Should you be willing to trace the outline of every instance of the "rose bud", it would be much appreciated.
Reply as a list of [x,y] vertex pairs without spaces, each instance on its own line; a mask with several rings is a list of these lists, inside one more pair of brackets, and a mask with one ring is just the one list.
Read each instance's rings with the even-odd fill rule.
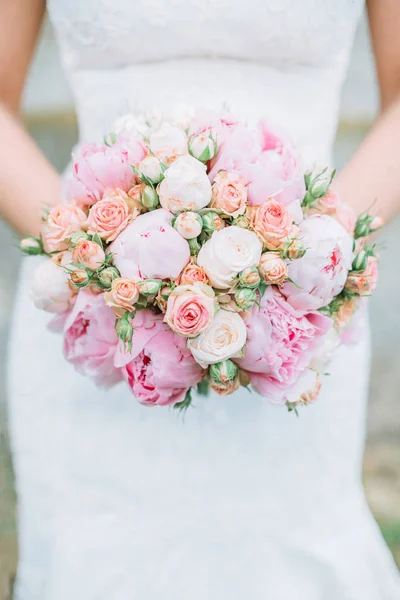
[[189,212],[183,212],[178,215],[174,221],[174,227],[182,237],[189,240],[198,237],[202,231],[203,223],[201,216],[197,213],[187,211]]
[[361,296],[368,296],[375,290],[378,278],[378,273],[377,258],[374,256],[368,256],[367,265],[364,271],[360,273],[350,273],[345,284],[345,288],[349,291]]
[[214,391],[219,395],[223,396],[228,395],[236,391],[241,385],[239,376],[237,375],[234,380],[230,380],[223,382],[218,383],[211,379],[210,386]]
[[167,309],[168,299],[173,290],[170,286],[163,286],[159,291],[156,298],[156,303],[161,312],[165,313]]
[[95,242],[87,240],[80,240],[72,252],[72,259],[74,263],[82,267],[91,271],[96,271],[103,265],[105,258],[105,254],[103,249]]
[[146,297],[152,297],[157,295],[161,287],[162,283],[161,281],[153,279],[149,279],[138,283],[139,293]]
[[79,231],[74,233],[69,237],[72,247],[74,247],[81,241],[86,241],[91,239],[89,235],[83,231]]
[[85,269],[76,269],[70,273],[70,282],[73,287],[77,289],[79,289],[87,286],[90,281],[90,276]]
[[242,310],[247,310],[251,308],[257,299],[257,295],[255,290],[250,288],[241,288],[235,292],[235,301],[238,307]]
[[355,226],[354,233],[355,240],[361,237],[365,237],[378,230],[383,224],[383,220],[379,217],[374,217],[370,215],[363,213],[358,218]]
[[368,260],[368,256],[367,252],[363,249],[361,249],[356,255],[353,261],[352,266],[352,271],[360,272],[364,271],[367,265]]
[[22,239],[20,243],[20,248],[23,253],[27,255],[43,255],[44,251],[43,245],[41,239],[31,236]]
[[384,223],[383,219],[380,217],[378,216],[374,218],[373,219],[370,225],[370,229],[371,233],[372,233],[383,227]]
[[314,198],[320,198],[326,196],[329,190],[330,183],[329,180],[319,179],[317,179],[312,182],[308,190]]
[[139,291],[138,286],[135,282],[128,279],[119,277],[112,281],[111,290],[104,293],[104,298],[106,305],[112,308],[117,316],[123,315],[125,311],[133,311],[133,307],[139,298]]
[[94,281],[90,283],[89,287],[90,291],[94,294],[100,294],[104,293],[104,289],[98,282]]
[[213,138],[211,134],[199,134],[191,137],[189,141],[189,151],[192,156],[201,162],[205,163],[212,159],[216,155],[217,151],[217,144]]
[[216,231],[222,230],[225,226],[225,222],[221,216],[217,212],[213,211],[206,211],[202,216],[203,225],[203,229],[206,233],[211,234]]
[[156,209],[159,205],[159,198],[155,189],[155,188],[150,185],[146,185],[143,189],[141,193],[141,197],[140,199],[142,204],[146,209],[151,210]]
[[272,252],[267,252],[262,255],[260,260],[259,269],[260,273],[265,283],[269,284],[280,285],[288,278],[288,267],[284,260],[277,254]]
[[139,175],[146,181],[144,182],[149,182],[152,184],[158,184],[163,178],[164,169],[162,163],[156,156],[152,155],[148,155],[139,163],[138,168]]
[[257,288],[261,280],[259,272],[256,267],[248,267],[241,272],[238,277],[240,285],[250,288]]
[[113,283],[111,282],[121,276],[117,268],[113,266],[109,266],[104,269],[98,274],[98,278],[100,283],[103,287],[107,289],[111,288],[112,284]]
[[189,245],[190,249],[191,256],[194,256],[198,254],[200,250],[201,247],[197,239],[198,238],[195,238],[187,240]]
[[228,359],[227,360],[217,363],[210,365],[209,371],[209,375],[212,380],[213,381],[218,384],[224,383],[235,380],[238,374],[238,367],[232,360]]
[[233,220],[232,225],[246,229],[248,229],[250,225],[250,222],[247,216],[245,215],[240,215],[235,219]]
[[300,243],[297,239],[293,239],[284,246],[283,250],[282,257],[286,259],[294,260],[302,258],[306,254],[306,250]]
[[118,337],[122,343],[125,350],[131,351],[132,349],[133,327],[129,319],[129,314],[127,311],[123,316],[116,321],[115,327]]

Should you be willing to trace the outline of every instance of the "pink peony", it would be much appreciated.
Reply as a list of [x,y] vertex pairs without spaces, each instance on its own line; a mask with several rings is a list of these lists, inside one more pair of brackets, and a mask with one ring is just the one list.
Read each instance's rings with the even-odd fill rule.
[[221,145],[217,154],[210,164],[211,168],[209,174],[210,182],[214,181],[219,171],[226,171],[243,175],[244,179],[248,180],[244,173],[246,165],[255,162],[260,155],[260,149],[256,137],[253,132],[243,125],[239,124],[231,129]]
[[90,206],[102,198],[104,193],[119,188],[126,192],[133,186],[136,180],[131,164],[142,159],[145,154],[145,149],[139,142],[135,142],[134,146],[128,150],[124,147],[89,144],[84,146],[78,155],[73,156],[72,174],[68,177],[66,191],[69,197],[74,198],[80,206]]
[[163,209],[158,209],[140,216],[123,231],[112,244],[108,250],[114,254],[113,262],[120,272],[122,277],[134,280],[156,278],[160,279],[177,278],[190,259],[190,251],[188,243],[170,224],[172,214]]
[[170,295],[168,299],[166,315],[164,320],[170,327],[174,331],[179,335],[189,338],[196,337],[207,328],[214,316],[216,303],[214,291],[210,286],[202,283],[193,283],[195,284],[181,285],[177,286]]
[[246,319],[247,333],[247,340],[244,357],[236,361],[240,367],[250,373],[251,383],[262,394],[268,396],[270,400],[279,403],[284,401],[284,391],[294,384],[302,372],[309,364],[315,351],[323,340],[324,335],[332,325],[332,320],[316,312],[305,312],[293,309],[280,292],[273,287],[269,287],[260,301],[260,306],[254,305]]
[[303,221],[299,228],[298,236],[307,253],[302,257],[289,263],[289,276],[293,283],[288,282],[283,285],[282,292],[293,307],[303,310],[314,310],[328,305],[334,297],[341,292],[345,284],[348,272],[351,268],[353,259],[353,240],[341,225],[329,215],[313,215]]
[[96,232],[105,243],[111,243],[127,226],[131,218],[128,205],[129,199],[128,194],[118,189],[105,196],[90,209],[89,216],[87,222],[87,231],[89,235],[94,235]]
[[146,405],[171,405],[183,400],[189,387],[196,385],[203,377],[204,371],[194,360],[186,346],[186,340],[173,332],[162,320],[163,315],[156,315],[149,310],[141,310],[134,319],[133,349],[131,354],[120,353],[116,363],[123,367],[123,376],[138,401]]
[[115,330],[115,317],[112,311],[105,306],[103,295],[95,295],[81,290],[77,296],[72,310],[68,316],[64,328],[64,354],[66,359],[73,364],[78,371],[84,375],[91,377],[99,386],[110,387],[121,379],[120,371],[114,366],[114,358],[118,345],[118,339]]

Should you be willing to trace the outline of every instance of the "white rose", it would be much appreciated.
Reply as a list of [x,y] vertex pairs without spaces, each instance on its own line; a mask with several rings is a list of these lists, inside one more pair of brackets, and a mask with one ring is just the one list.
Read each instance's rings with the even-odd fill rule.
[[203,267],[212,285],[218,289],[228,289],[233,285],[235,277],[242,271],[249,267],[254,267],[259,264],[262,250],[262,244],[257,235],[251,231],[235,226],[230,226],[214,233],[210,239],[205,243],[199,252],[197,262],[199,266]]
[[196,362],[204,368],[208,365],[217,363],[238,355],[244,346],[246,342],[247,333],[246,326],[242,318],[237,313],[221,310],[217,312],[209,326],[199,336],[188,340],[187,344]]
[[314,215],[303,220],[300,225],[297,237],[306,251],[305,255],[300,259],[292,260],[289,265],[289,277],[293,283],[285,283],[282,290],[289,302],[295,309],[306,310],[314,310],[328,305],[334,297],[342,291],[354,258],[353,247],[353,240],[341,224],[328,215]]
[[203,225],[201,216],[197,213],[193,212],[181,212],[177,217],[175,221],[174,226],[180,235],[186,239],[190,239],[197,238],[200,234],[202,230]]
[[171,212],[175,214],[183,210],[192,210],[196,211],[201,209],[208,205],[211,200],[212,191],[211,184],[208,178],[205,165],[188,155],[180,157],[165,171],[163,180],[158,187],[158,192],[161,206]]
[[39,309],[54,313],[61,313],[65,311],[69,308],[72,294],[67,282],[68,278],[67,274],[62,267],[56,265],[52,260],[47,259],[40,263],[32,274],[30,292],[31,297],[36,307]]
[[149,146],[152,152],[161,160],[168,162],[174,161],[177,157],[185,155],[188,153],[188,141],[187,136],[184,130],[178,127],[173,126],[168,123],[163,123],[159,129],[150,132],[149,142]]
[[156,156],[148,155],[142,160],[138,166],[138,170],[141,175],[148,179],[151,183],[156,184],[160,182],[163,175],[163,171],[160,160]]

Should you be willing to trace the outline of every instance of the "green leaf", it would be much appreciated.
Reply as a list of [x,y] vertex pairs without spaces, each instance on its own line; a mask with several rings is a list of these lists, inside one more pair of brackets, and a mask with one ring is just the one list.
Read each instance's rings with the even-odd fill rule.
[[262,298],[268,288],[268,284],[264,283],[266,282],[261,282],[259,285],[259,291]]
[[198,383],[197,386],[197,393],[202,396],[208,396],[209,392],[209,383],[207,379],[204,379]]
[[103,250],[103,242],[98,234],[99,233],[95,233],[92,237],[93,242],[97,243]]
[[185,413],[192,403],[192,399],[191,392],[192,392],[191,388],[189,388],[186,393],[184,400],[181,402],[174,404],[173,407],[174,410],[178,410],[179,412],[183,412]]

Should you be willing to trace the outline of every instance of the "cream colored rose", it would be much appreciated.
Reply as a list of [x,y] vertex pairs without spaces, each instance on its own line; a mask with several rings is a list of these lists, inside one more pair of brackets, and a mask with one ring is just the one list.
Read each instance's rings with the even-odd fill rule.
[[86,215],[75,203],[71,202],[67,204],[58,204],[51,209],[47,217],[43,232],[46,249],[50,252],[58,250],[64,250],[68,248],[67,239],[73,234],[83,229],[86,219]]
[[54,313],[61,313],[67,310],[71,304],[72,292],[68,285],[68,276],[64,269],[51,260],[47,259],[40,263],[33,273],[31,279],[30,295],[36,307],[39,309]]
[[211,207],[219,209],[226,215],[235,218],[245,213],[247,206],[247,192],[246,181],[236,174],[224,171],[220,171],[216,176],[212,188],[212,200]]
[[221,309],[217,312],[209,326],[198,337],[188,340],[188,347],[197,363],[205,369],[208,365],[217,363],[238,355],[243,348],[246,342],[247,332],[245,323],[239,314]]
[[165,172],[163,181],[158,185],[158,192],[161,206],[174,214],[184,210],[190,210],[197,211],[207,206],[211,199],[211,185],[206,172],[206,167],[199,161],[189,155],[178,158]]
[[230,226],[214,233],[210,239],[205,243],[199,252],[197,262],[199,266],[203,267],[212,285],[218,289],[228,289],[233,285],[235,277],[242,271],[248,267],[253,267],[258,266],[260,260],[262,248],[262,244],[256,234],[250,231],[234,226]]
[[259,271],[264,281],[269,284],[281,285],[288,277],[288,267],[286,263],[278,254],[271,252],[267,252],[262,254],[259,266]]
[[111,307],[118,316],[122,316],[127,311],[132,311],[134,305],[137,301],[139,297],[139,291],[137,283],[131,280],[124,278],[117,278],[112,281],[112,286],[110,291],[104,294],[104,298],[106,305]]

